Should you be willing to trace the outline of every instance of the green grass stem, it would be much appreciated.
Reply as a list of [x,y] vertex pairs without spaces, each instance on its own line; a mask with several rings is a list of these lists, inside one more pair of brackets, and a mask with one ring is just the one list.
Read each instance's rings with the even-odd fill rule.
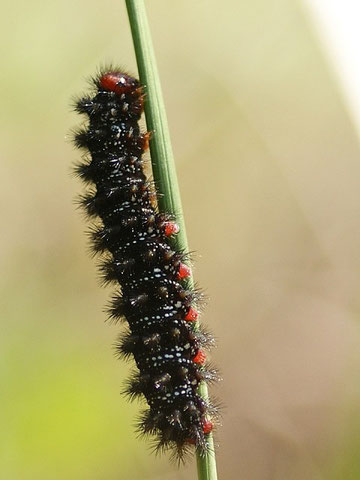
[[[183,214],[181,200],[166,114],[149,25],[143,0],[125,0],[127,8],[137,62],[140,81],[146,88],[145,114],[147,129],[153,133],[150,142],[150,150],[153,174],[159,196],[158,200],[159,210],[175,215],[181,230],[173,240],[175,248],[185,251],[189,251]],[[212,434],[209,434],[209,440],[210,448],[208,453],[203,456],[197,455],[198,480],[217,480],[216,462]],[[207,385],[203,382],[199,388],[199,393],[204,399],[208,398]],[[189,286],[193,286],[193,278],[191,277],[188,282]]]

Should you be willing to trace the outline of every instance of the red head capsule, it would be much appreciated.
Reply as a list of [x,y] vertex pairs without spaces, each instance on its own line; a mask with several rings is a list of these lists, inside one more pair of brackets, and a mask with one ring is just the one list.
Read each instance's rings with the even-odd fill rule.
[[107,90],[112,91],[120,95],[124,93],[128,93],[134,91],[140,94],[142,89],[139,90],[139,82],[135,79],[124,73],[118,72],[110,72],[103,75],[100,79],[100,83],[103,88]]
[[184,319],[185,320],[191,322],[193,322],[197,320],[198,316],[198,312],[194,309],[191,306],[187,314]]
[[186,264],[180,263],[178,274],[178,279],[182,279],[191,276],[191,270]]
[[193,357],[193,362],[198,363],[196,364],[203,365],[205,363],[206,359],[206,355],[202,350],[198,350],[198,351],[194,358]]
[[165,222],[165,234],[167,237],[178,233],[180,229],[178,224],[177,224],[173,222]]

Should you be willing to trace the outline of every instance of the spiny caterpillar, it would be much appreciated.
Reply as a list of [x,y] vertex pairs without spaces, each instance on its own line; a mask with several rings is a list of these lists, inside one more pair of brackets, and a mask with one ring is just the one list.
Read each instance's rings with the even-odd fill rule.
[[92,80],[95,88],[91,95],[77,100],[75,110],[88,117],[87,126],[77,131],[75,138],[75,146],[87,150],[90,155],[76,167],[76,172],[84,182],[93,186],[81,199],[81,203],[89,217],[100,219],[101,223],[91,230],[93,251],[101,254],[102,262],[100,268],[105,283],[114,282],[121,288],[113,297],[109,310],[110,319],[126,319],[128,324],[127,331],[120,337],[116,347],[119,357],[133,357],[138,369],[127,382],[126,393],[132,398],[144,395],[149,408],[142,413],[138,425],[138,432],[155,436],[155,451],[170,450],[179,461],[193,446],[203,455],[209,448],[207,437],[212,430],[217,417],[217,408],[209,401],[202,398],[197,391],[201,381],[210,382],[217,379],[216,371],[207,365],[204,350],[214,344],[213,338],[196,323],[198,313],[195,306],[198,295],[195,289],[187,287],[184,281],[191,273],[188,254],[170,247],[170,237],[178,233],[179,227],[170,215],[158,211],[154,186],[145,176],[143,155],[149,144],[149,133],[141,133],[138,123],[142,113],[145,99],[144,89],[136,79],[116,69],[101,73]]

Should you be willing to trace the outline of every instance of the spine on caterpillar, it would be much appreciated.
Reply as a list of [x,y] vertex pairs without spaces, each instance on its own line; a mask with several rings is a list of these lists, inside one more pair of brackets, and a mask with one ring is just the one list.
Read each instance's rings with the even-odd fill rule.
[[92,95],[77,100],[76,110],[88,117],[88,125],[75,134],[76,145],[87,150],[90,155],[76,169],[79,177],[92,187],[80,200],[89,216],[100,220],[91,232],[93,250],[102,255],[101,274],[105,281],[117,283],[119,290],[114,294],[109,310],[109,316],[114,319],[124,319],[128,322],[126,332],[122,333],[116,346],[119,356],[134,358],[137,370],[127,382],[126,391],[130,397],[144,396],[149,408],[142,413],[138,425],[139,432],[155,436],[155,450],[170,450],[180,461],[193,445],[203,454],[208,448],[207,435],[211,432],[218,413],[214,405],[198,395],[199,382],[210,382],[217,379],[216,371],[207,364],[205,350],[213,345],[213,338],[207,332],[195,325],[198,315],[196,307],[197,291],[186,288],[185,279],[191,274],[187,253],[172,250],[168,239],[179,232],[179,228],[171,216],[157,210],[155,189],[145,176],[143,155],[149,145],[149,133],[141,133],[138,123],[143,110],[144,92],[138,81],[125,73],[114,69],[100,73],[94,80],[95,90]]

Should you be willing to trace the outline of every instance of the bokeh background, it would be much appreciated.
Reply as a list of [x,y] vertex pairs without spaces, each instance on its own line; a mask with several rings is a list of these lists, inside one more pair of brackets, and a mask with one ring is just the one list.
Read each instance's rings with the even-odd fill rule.
[[[349,95],[316,19],[321,12],[298,0],[154,1],[147,2],[175,152],[191,249],[197,251],[195,277],[210,299],[203,319],[219,340],[211,359],[220,367],[224,381],[212,390],[225,405],[222,428],[217,432],[219,477],[228,480],[336,480],[360,478],[360,339],[359,322],[360,244],[360,149]],[[178,470],[165,459],[152,457],[145,442],[137,440],[132,426],[139,407],[120,397],[121,384],[130,367],[114,358],[112,347],[119,327],[104,323],[103,307],[111,291],[99,288],[94,261],[87,254],[86,224],[72,202],[82,187],[71,175],[71,165],[80,157],[71,144],[69,131],[82,120],[69,110],[71,97],[86,90],[86,80],[102,62],[113,61],[136,73],[136,66],[124,3],[120,0],[43,2],[3,1],[1,18],[0,199],[1,211],[1,392],[0,479],[13,480],[85,480],[147,479],[170,480],[195,478],[194,462]]]

